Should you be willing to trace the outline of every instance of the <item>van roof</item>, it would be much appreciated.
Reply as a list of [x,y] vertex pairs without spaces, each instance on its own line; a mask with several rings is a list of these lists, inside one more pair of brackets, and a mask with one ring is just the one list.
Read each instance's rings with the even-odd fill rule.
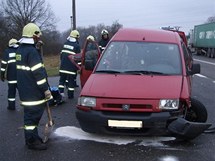
[[176,43],[176,44],[180,43],[180,38],[178,34],[174,32],[170,31],[162,30],[142,29],[130,28],[122,28],[113,36],[112,41],[140,41],[153,42],[170,43]]

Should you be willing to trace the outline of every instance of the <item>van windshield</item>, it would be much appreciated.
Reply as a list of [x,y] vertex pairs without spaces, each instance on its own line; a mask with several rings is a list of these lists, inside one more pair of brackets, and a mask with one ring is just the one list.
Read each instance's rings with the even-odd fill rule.
[[178,75],[182,73],[181,64],[181,59],[179,51],[178,45],[174,44],[159,43],[143,42],[111,42],[108,46],[104,53],[103,53],[95,72],[100,73],[111,73],[109,74],[117,73],[140,74],[157,74]]

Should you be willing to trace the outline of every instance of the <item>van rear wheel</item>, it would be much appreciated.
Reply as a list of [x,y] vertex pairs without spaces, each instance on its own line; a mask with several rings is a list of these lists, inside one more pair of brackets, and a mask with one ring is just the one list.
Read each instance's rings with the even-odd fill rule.
[[191,98],[191,107],[187,110],[187,114],[186,114],[185,118],[187,121],[196,122],[203,122],[203,123],[207,121],[207,115],[208,117],[207,111],[204,105],[199,101],[193,98]]

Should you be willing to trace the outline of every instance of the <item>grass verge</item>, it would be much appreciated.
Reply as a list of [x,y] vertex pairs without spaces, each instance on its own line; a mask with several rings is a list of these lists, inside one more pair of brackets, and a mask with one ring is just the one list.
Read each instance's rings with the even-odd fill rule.
[[60,61],[59,55],[52,55],[50,56],[44,56],[44,63],[48,76],[57,76],[59,75],[59,71]]

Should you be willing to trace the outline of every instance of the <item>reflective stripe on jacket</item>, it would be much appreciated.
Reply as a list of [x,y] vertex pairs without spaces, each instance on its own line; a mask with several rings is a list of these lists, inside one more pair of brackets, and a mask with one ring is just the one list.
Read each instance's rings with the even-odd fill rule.
[[75,65],[70,61],[69,57],[70,55],[74,55],[78,53],[80,53],[80,46],[76,40],[74,38],[73,41],[67,40],[64,44],[63,48],[61,52],[61,63],[59,72],[69,74],[76,74],[77,69],[76,65]]
[[4,75],[5,73],[6,72],[8,83],[11,81],[15,81],[17,80],[16,75],[16,54],[17,46],[15,47],[9,47],[4,51],[3,56],[1,63],[1,74]]
[[18,50],[17,51],[16,57],[17,65],[17,85],[19,93],[21,104],[21,105],[28,106],[33,106],[45,103],[46,102],[44,92],[49,88],[47,80],[47,74],[43,64],[41,56],[37,49],[35,48],[34,44],[21,44]]

